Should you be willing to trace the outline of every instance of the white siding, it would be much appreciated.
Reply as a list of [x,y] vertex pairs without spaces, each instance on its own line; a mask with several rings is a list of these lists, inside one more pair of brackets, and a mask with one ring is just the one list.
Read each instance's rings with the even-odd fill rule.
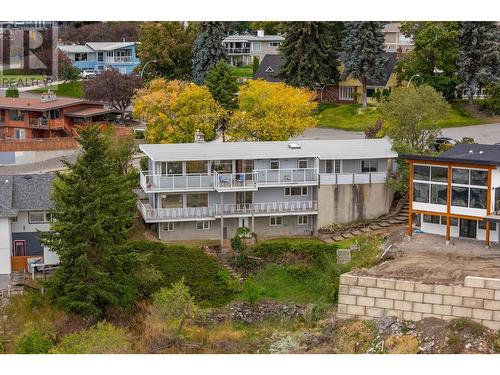
[[5,274],[11,274],[11,250],[12,246],[11,241],[11,230],[10,219],[6,218],[0,218],[0,275]]

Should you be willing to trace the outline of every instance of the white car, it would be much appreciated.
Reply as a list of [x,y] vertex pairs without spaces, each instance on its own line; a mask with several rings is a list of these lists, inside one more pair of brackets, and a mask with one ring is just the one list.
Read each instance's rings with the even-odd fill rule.
[[89,78],[95,77],[97,74],[98,73],[94,70],[84,70],[80,73],[80,77],[84,79]]

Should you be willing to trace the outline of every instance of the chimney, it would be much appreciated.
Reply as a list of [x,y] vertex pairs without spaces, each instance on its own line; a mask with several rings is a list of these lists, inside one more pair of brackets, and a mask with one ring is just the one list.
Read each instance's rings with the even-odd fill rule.
[[257,29],[257,36],[260,37],[264,37],[265,35],[265,31],[263,29],[259,29],[258,31]]
[[204,134],[197,129],[194,135],[194,143],[205,143]]
[[402,47],[400,46],[399,45],[396,51],[396,60],[399,61],[401,60],[403,56]]

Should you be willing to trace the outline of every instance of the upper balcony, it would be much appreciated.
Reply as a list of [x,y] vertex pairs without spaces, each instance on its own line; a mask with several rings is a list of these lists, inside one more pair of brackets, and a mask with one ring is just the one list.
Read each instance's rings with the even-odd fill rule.
[[226,53],[229,55],[239,55],[250,54],[250,48],[226,48]]
[[163,192],[174,191],[178,192],[197,191],[207,191],[214,190],[214,174],[197,174],[175,175],[167,175],[151,174],[147,171],[141,171],[140,176],[140,180],[141,186],[145,192]]
[[318,182],[318,170],[315,168],[296,168],[292,169],[264,169],[254,170],[257,174],[258,182],[259,187],[264,186],[271,187],[275,186],[302,185],[316,185]]
[[233,191],[256,191],[258,186],[258,178],[256,172],[246,173],[222,173],[214,172],[214,178],[215,188],[218,192]]

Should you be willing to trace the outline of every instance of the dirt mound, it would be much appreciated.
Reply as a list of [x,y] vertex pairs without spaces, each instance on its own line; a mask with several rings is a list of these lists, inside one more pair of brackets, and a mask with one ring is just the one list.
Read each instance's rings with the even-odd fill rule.
[[376,277],[413,280],[428,283],[461,284],[466,276],[476,276],[483,277],[500,278],[500,258],[475,256],[469,257],[448,253],[441,254],[441,253],[421,251],[413,253],[408,252],[395,254],[393,258],[375,267],[368,269],[362,269],[351,272],[352,274]]

